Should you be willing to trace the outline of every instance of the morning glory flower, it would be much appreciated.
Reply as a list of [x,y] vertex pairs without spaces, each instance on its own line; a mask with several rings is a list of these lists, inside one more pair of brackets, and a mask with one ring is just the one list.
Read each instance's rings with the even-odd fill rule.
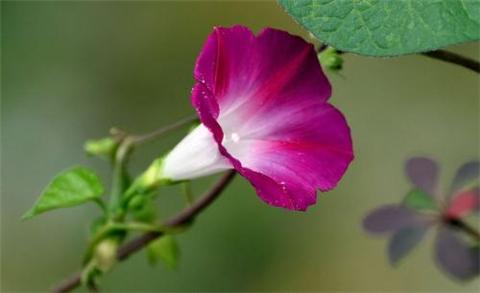
[[435,244],[435,258],[439,267],[449,275],[458,280],[467,280],[480,274],[480,266],[479,262],[480,252],[478,245],[474,246],[459,233],[464,218],[479,210],[480,204],[480,196],[478,182],[480,162],[469,162],[459,168],[445,198],[441,197],[437,187],[439,168],[436,162],[427,158],[416,157],[409,160],[406,165],[406,174],[414,187],[407,195],[401,204],[392,204],[379,207],[368,214],[363,223],[365,228],[368,232],[376,234],[391,233],[388,251],[390,263],[395,264],[412,250],[424,237],[427,231],[433,228],[437,229]]
[[342,113],[328,102],[331,92],[331,87],[320,66],[313,46],[301,38],[279,30],[269,28],[262,30],[256,37],[247,27],[236,26],[229,28],[216,27],[210,35],[198,57],[194,71],[195,84],[192,90],[191,101],[199,116],[201,124],[192,131],[163,159],[160,174],[164,179],[172,181],[188,180],[233,168],[252,184],[260,198],[271,205],[294,210],[303,210],[315,203],[317,190],[328,191],[335,187],[344,174],[353,157],[352,142],[349,128]]

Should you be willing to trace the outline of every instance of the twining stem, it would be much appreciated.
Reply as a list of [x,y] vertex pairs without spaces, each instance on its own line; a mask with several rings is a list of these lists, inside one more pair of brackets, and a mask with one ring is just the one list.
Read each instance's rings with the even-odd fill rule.
[[[175,216],[165,221],[163,227],[170,229],[180,228],[184,225],[190,222],[207,207],[217,199],[221,192],[225,189],[235,176],[236,172],[232,170],[233,171],[229,171],[198,200]],[[131,240],[120,247],[117,253],[117,259],[120,261],[124,260],[134,253],[140,250],[153,240],[165,234],[161,231],[151,231]],[[54,292],[68,292],[80,285],[81,281],[81,274],[77,273],[70,278],[62,282],[52,290]]]

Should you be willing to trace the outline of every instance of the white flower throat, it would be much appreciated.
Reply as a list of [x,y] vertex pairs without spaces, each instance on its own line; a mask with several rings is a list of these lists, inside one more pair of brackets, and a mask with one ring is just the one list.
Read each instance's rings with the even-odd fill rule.
[[[162,172],[162,177],[175,181],[192,179],[212,174],[233,168],[228,159],[221,154],[211,132],[202,123],[192,131],[164,158]],[[241,140],[241,135],[237,132],[225,132],[222,143],[231,154],[235,156],[237,154],[242,153],[240,144]]]

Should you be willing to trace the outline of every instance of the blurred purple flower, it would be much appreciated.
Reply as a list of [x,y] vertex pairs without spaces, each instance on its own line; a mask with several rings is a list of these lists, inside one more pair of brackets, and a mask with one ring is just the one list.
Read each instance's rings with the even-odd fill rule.
[[458,280],[468,280],[480,274],[480,250],[478,244],[473,245],[459,233],[460,229],[468,229],[461,219],[479,210],[480,202],[479,187],[478,182],[480,165],[478,161],[465,163],[457,172],[445,199],[441,198],[437,189],[439,169],[438,164],[432,159],[417,157],[409,160],[406,165],[406,174],[414,187],[405,197],[402,203],[382,206],[369,213],[363,221],[364,228],[369,232],[375,234],[391,233],[388,251],[388,256],[391,264],[396,264],[405,256],[422,240],[429,229],[438,228],[435,243],[435,258],[438,266],[449,275]]

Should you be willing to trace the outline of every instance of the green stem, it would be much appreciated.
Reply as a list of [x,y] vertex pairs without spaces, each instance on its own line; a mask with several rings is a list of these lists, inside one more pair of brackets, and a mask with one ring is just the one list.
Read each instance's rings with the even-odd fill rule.
[[116,215],[119,204],[124,193],[129,183],[128,175],[126,168],[126,164],[133,147],[133,141],[130,137],[126,137],[121,143],[117,150],[113,164],[112,187],[110,203],[110,209],[113,213],[113,215]]

